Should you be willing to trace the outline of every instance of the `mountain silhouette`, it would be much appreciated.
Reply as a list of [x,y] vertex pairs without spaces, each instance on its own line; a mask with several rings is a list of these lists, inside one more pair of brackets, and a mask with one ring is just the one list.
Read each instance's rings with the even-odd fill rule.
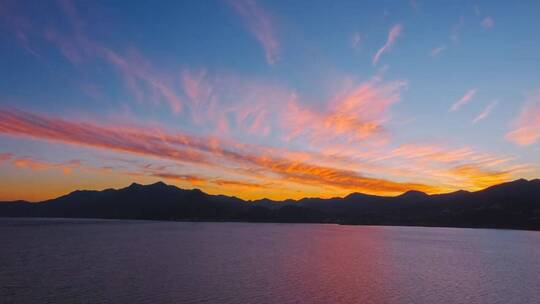
[[266,199],[247,201],[234,197],[207,194],[198,189],[186,190],[160,182],[148,185],[134,183],[123,189],[108,189],[101,191],[78,190],[57,198],[36,203],[22,201],[0,202],[0,217],[51,217],[166,220],[203,221],[293,222],[380,225],[401,225],[426,226],[504,228],[540,230],[540,179],[529,180],[521,179],[493,186],[476,192],[458,191],[450,193],[429,195],[418,191],[409,191],[397,196],[379,196],[360,193],[353,193],[343,198],[306,198],[298,200],[277,201]]

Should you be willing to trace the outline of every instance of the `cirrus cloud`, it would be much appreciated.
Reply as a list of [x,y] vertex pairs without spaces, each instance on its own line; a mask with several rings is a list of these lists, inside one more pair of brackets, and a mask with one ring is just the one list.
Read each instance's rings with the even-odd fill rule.
[[373,65],[376,65],[382,55],[390,50],[395,43],[397,39],[401,34],[403,30],[403,26],[400,24],[395,24],[389,31],[386,43],[378,50],[374,56],[372,61]]

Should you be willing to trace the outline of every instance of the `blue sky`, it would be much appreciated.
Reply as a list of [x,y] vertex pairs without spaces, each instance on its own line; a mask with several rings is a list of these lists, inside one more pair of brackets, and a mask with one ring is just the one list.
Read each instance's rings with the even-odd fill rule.
[[432,193],[461,189],[475,190],[515,178],[538,176],[540,126],[540,40],[537,36],[539,1],[504,2],[500,1],[312,1],[308,3],[283,1],[64,1],[0,1],[0,119],[0,180],[12,187],[0,193],[0,199],[44,199],[81,187],[96,189],[124,186],[132,181],[147,182],[162,180],[183,187],[250,198],[298,198],[306,196],[340,196],[354,191],[393,195],[413,188]]

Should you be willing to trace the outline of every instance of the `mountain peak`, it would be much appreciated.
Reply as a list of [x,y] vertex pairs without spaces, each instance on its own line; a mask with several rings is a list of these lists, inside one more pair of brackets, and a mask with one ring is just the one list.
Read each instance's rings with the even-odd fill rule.
[[147,186],[154,187],[167,187],[168,185],[161,181],[158,181],[158,182],[151,184],[150,184]]
[[144,185],[134,182],[130,184],[131,185],[127,187],[129,188],[136,188],[141,187]]
[[410,198],[414,199],[425,198],[429,196],[429,195],[421,191],[415,190],[411,190],[407,191],[398,196],[398,197],[405,198]]

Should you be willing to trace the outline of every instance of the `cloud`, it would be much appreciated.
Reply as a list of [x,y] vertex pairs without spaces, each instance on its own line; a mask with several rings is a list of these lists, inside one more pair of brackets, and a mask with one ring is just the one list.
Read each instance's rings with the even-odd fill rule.
[[465,21],[463,16],[460,16],[458,23],[457,23],[452,27],[450,37],[454,42],[457,42],[459,39],[461,30],[464,26],[465,25]]
[[386,43],[378,50],[373,58],[373,63],[375,66],[378,62],[380,58],[384,53],[389,51],[396,41],[397,39],[401,34],[403,29],[402,25],[398,24],[396,25],[395,25],[390,29]]
[[[249,147],[239,144],[229,144],[213,138],[200,138],[148,127],[140,128],[121,126],[109,126],[83,122],[73,122],[15,110],[0,110],[0,133],[8,135],[30,137],[43,140],[54,141],[127,153],[207,166],[211,168],[219,168],[231,163],[237,164],[232,168],[260,169],[263,174],[278,176],[281,180],[306,185],[328,186],[340,189],[346,189],[354,191],[366,191],[372,193],[399,193],[412,189],[431,192],[438,191],[436,187],[415,183],[396,182],[384,179],[364,176],[354,171],[312,164],[292,159],[284,158],[277,155],[266,155],[254,147],[250,152]],[[238,172],[248,172],[237,169],[233,169]],[[209,158],[217,160],[215,164]]]
[[11,153],[7,153],[3,152],[5,153],[0,153],[0,163],[4,162],[5,161],[10,160],[13,156],[13,154]]
[[451,175],[456,179],[456,183],[462,187],[464,186],[469,189],[474,190],[478,190],[486,188],[493,185],[498,184],[509,181],[512,177],[511,173],[515,170],[497,171],[487,170],[473,164],[465,164],[450,169],[448,172]]
[[0,25],[4,24],[12,33],[20,46],[28,53],[37,58],[41,58],[41,57],[32,45],[36,37],[34,37],[35,28],[31,22],[20,13],[24,10],[17,6],[18,1],[0,1]]
[[458,109],[470,102],[477,92],[477,89],[469,89],[471,90],[467,91],[465,95],[457,101],[451,106],[450,111],[454,112],[455,111],[460,110]]
[[356,50],[360,48],[362,40],[362,35],[358,32],[357,32],[353,34],[350,40],[351,46],[354,50]]
[[156,72],[152,65],[134,50],[125,55],[99,42],[89,38],[85,31],[85,23],[78,13],[73,1],[63,0],[58,2],[60,8],[69,26],[62,27],[63,32],[51,26],[42,31],[32,30],[40,35],[42,39],[56,46],[62,55],[72,64],[78,66],[84,64],[94,64],[93,60],[102,60],[116,68],[130,93],[140,102],[151,101],[155,104],[166,103],[175,114],[181,113],[183,103],[171,80],[167,77]]
[[498,103],[497,101],[493,101],[488,105],[484,108],[484,109],[479,115],[474,118],[472,122],[475,124],[484,119],[488,117],[491,113]]
[[529,95],[518,117],[512,122],[512,130],[506,134],[506,139],[519,145],[526,146],[536,143],[540,138],[540,90],[539,90]]
[[490,17],[486,17],[481,21],[481,25],[484,29],[488,30],[494,27],[495,24],[493,19]]
[[[33,114],[17,110],[0,110],[0,133],[30,137],[86,146],[158,157],[162,157],[181,161],[204,162],[204,156],[197,152],[186,149],[180,150],[174,148],[160,137],[160,130],[146,130],[124,127],[102,126],[90,123],[75,122]],[[177,141],[189,143],[191,140],[180,135],[173,138]]]
[[268,185],[264,184],[249,182],[233,180],[220,179],[216,179],[211,182],[219,186],[226,187],[240,188],[257,189],[267,189]]
[[[162,77],[156,75],[145,61],[135,55],[131,58],[123,57],[118,53],[106,47],[97,44],[89,43],[87,47],[94,50],[95,54],[105,59],[120,71],[127,86],[138,99],[143,100],[145,96],[157,103],[161,100],[166,100],[175,115],[181,112],[183,104],[182,100],[168,82]],[[158,100],[152,96],[159,96]],[[145,89],[150,92],[145,94]]]
[[343,139],[348,142],[356,142],[368,139],[378,140],[386,134],[382,125],[388,118],[388,110],[391,105],[399,101],[401,92],[406,88],[406,83],[402,81],[396,81],[382,84],[378,81],[370,81],[361,84],[348,91],[333,98],[328,104],[326,111],[316,110],[302,105],[294,96],[290,100],[285,112],[282,117],[282,123],[285,129],[289,130],[285,137],[288,141],[301,136],[307,137],[311,141],[323,141]]
[[64,174],[69,174],[75,169],[81,167],[82,163],[80,160],[73,160],[66,162],[58,162],[58,163],[42,161],[26,156],[24,157],[19,157],[13,158],[11,162],[15,166],[19,168],[25,168],[30,169],[35,171],[42,170],[54,169],[58,169],[62,170]]
[[253,0],[230,0],[228,2],[238,14],[242,17],[243,21],[250,31],[260,43],[265,51],[266,61],[271,65],[275,64],[278,59],[280,47],[280,44],[276,36],[274,26],[269,13],[266,10]]
[[445,45],[441,45],[441,46],[435,48],[431,50],[430,54],[432,57],[436,57],[437,56],[441,53],[446,50],[446,46]]
[[204,184],[207,182],[207,178],[202,177],[194,175],[177,174],[171,173],[160,172],[156,172],[151,174],[151,176],[179,182],[187,182],[194,185],[199,185],[199,186]]

